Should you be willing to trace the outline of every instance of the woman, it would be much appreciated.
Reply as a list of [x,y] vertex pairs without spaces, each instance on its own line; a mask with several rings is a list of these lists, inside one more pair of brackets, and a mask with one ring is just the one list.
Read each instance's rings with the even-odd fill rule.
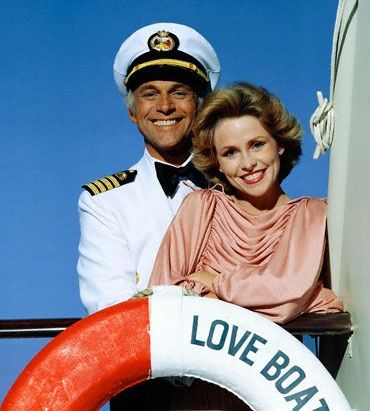
[[291,200],[279,185],[290,172],[301,154],[301,128],[298,122],[285,108],[279,99],[264,89],[245,83],[239,83],[229,88],[217,90],[206,97],[198,115],[194,130],[194,164],[215,186],[211,189],[195,191],[187,197],[163,239],[153,270],[150,285],[173,284],[189,287],[201,295],[215,297],[248,308],[278,323],[284,323],[306,312],[333,312],[342,310],[342,304],[331,290],[323,287],[322,272],[326,239],[326,202],[322,199],[304,197]]

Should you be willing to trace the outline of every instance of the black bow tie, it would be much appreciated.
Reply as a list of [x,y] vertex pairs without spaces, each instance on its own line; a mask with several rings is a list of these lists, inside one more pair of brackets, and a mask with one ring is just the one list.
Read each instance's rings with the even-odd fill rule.
[[155,167],[158,179],[166,195],[172,198],[176,191],[178,185],[180,181],[185,180],[191,180],[196,186],[200,188],[204,188],[208,187],[208,182],[202,173],[194,167],[194,165],[190,162],[186,165],[182,167],[176,167],[169,165],[163,163],[155,162]]

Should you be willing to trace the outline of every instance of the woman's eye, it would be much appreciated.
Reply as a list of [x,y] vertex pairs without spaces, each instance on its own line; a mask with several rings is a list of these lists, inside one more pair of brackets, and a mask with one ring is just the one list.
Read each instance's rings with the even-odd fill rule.
[[228,151],[224,152],[223,156],[224,154],[224,157],[231,157],[235,155],[236,154],[236,150],[233,149],[229,149],[231,150],[226,150]]
[[265,142],[261,141],[257,141],[253,143],[252,148],[258,149],[264,146],[265,144]]

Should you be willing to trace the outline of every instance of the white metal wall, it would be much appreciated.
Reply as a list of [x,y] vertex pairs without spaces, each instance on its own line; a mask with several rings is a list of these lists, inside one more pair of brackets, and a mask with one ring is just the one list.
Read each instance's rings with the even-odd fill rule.
[[[328,217],[333,287],[343,300],[346,310],[351,313],[355,330],[339,373],[337,380],[348,399],[353,409],[365,411],[369,409],[370,399],[370,351],[369,347],[370,335],[370,2],[366,0],[359,0],[357,11],[347,33],[342,52],[333,100],[336,119],[335,135],[331,153],[329,181],[329,212]],[[349,17],[350,12],[356,4],[356,0],[347,0],[345,14]]]

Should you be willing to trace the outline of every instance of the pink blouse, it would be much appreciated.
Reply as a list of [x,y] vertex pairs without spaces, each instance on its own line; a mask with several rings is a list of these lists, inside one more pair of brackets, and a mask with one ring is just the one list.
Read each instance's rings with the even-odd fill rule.
[[304,197],[290,201],[284,205],[258,215],[252,215],[243,210],[223,193],[215,189],[196,190],[187,196],[164,237],[156,259],[149,285],[172,284],[188,286],[203,295],[210,290],[202,283],[188,279],[187,276],[197,271],[206,271],[216,275],[213,286],[218,298],[250,309],[278,323],[284,323],[305,312],[334,312],[342,310],[342,304],[330,289],[324,288],[320,276],[325,246],[326,216],[326,202],[321,199]]

